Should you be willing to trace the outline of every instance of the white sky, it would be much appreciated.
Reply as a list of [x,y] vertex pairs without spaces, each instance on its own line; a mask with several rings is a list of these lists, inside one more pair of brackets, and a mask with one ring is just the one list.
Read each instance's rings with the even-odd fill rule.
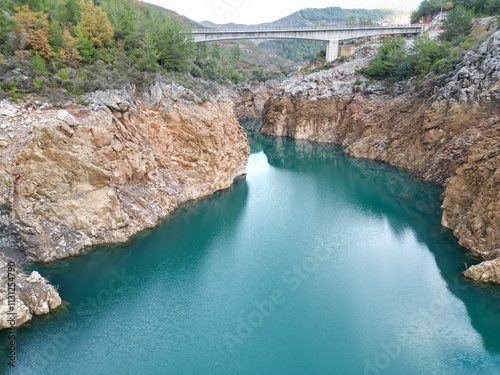
[[242,0],[147,0],[147,2],[159,5],[165,8],[170,9],[193,20],[198,21],[208,20],[220,24],[231,22],[245,24],[252,24],[268,22],[276,20],[304,8],[323,8],[335,6],[346,8],[362,8],[366,9],[385,8],[390,8],[408,10],[414,10],[422,0],[371,0],[367,1],[355,0]]

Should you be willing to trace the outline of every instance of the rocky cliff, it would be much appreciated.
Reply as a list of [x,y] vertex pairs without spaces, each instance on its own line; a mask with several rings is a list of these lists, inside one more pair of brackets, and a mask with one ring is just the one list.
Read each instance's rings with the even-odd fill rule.
[[229,93],[232,97],[234,104],[234,111],[237,118],[241,120],[260,118],[262,114],[265,104],[273,92],[275,87],[277,87],[277,81],[263,83],[250,85],[251,84],[244,84],[239,86],[233,91]]
[[250,148],[244,132],[235,119],[230,101],[214,100],[203,103],[190,91],[174,85],[156,84],[135,106],[131,98],[124,98],[111,93],[95,93],[93,107],[43,108],[20,108],[4,102],[0,136],[5,143],[0,150],[0,202],[3,232],[14,238],[28,259],[46,262],[79,254],[85,247],[104,243],[125,241],[137,232],[153,226],[184,202],[206,196],[218,190],[228,188],[236,177],[244,174]]
[[[475,52],[469,52],[454,71],[448,75],[425,79],[418,85],[411,81],[394,85],[387,84],[355,85],[356,69],[367,65],[368,59],[359,59],[327,71],[310,75],[297,82],[290,80],[281,85],[264,107],[262,133],[342,144],[351,156],[380,160],[407,170],[427,180],[445,184],[442,225],[452,229],[462,245],[485,260],[500,257],[500,59],[500,32],[496,32]],[[477,280],[500,282],[490,268],[493,263],[476,266],[465,274]]]
[[[219,96],[209,101],[201,101],[193,92],[174,84],[157,83],[137,99],[125,93],[98,92],[88,98],[92,105],[54,108],[39,102],[28,104],[14,104],[6,101],[0,102],[0,250],[4,254],[0,260],[0,271],[11,258],[21,262],[26,260],[47,262],[80,254],[85,247],[99,244],[125,241],[137,232],[154,226],[182,203],[209,195],[218,190],[228,188],[235,178],[245,173],[249,150],[249,145],[244,131],[235,120],[232,101]],[[59,295],[37,275],[25,275],[18,269],[23,286],[19,288],[19,310],[24,312],[18,319],[21,323],[30,318],[32,314],[44,313],[60,304]],[[4,318],[5,306],[1,305],[0,314]]]

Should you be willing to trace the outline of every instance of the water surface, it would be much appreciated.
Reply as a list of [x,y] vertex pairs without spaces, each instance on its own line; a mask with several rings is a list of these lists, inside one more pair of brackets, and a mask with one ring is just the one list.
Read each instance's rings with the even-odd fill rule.
[[246,178],[239,179],[232,188],[200,201],[187,204],[156,229],[142,233],[126,245],[98,248],[80,257],[37,268],[56,285],[68,309],[36,320],[18,331],[17,367],[8,374],[398,374],[500,374],[500,299],[498,287],[472,285],[464,281],[459,273],[476,260],[468,257],[448,231],[440,227],[440,189],[380,163],[347,158],[338,147],[276,138],[255,137]]

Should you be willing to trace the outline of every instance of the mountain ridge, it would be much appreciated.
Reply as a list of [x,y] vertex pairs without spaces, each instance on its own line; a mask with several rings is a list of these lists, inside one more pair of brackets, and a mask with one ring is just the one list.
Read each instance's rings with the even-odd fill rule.
[[406,18],[409,16],[409,12],[404,12],[394,9],[374,9],[372,10],[359,8],[349,9],[338,7],[329,7],[325,8],[305,8],[271,22],[255,24],[241,24],[235,23],[219,24],[209,21],[202,21],[198,23],[204,26],[212,28],[236,28],[265,27],[283,27],[290,26],[299,27],[330,26],[337,25],[341,23],[345,24],[351,22],[355,22],[361,19],[376,22],[382,22],[392,20],[397,21],[397,18],[403,16]]

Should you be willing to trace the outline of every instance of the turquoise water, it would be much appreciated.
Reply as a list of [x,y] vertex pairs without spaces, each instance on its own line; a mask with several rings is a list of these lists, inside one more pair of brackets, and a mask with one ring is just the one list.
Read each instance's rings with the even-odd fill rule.
[[17,367],[8,374],[401,374],[500,374],[500,288],[468,284],[459,273],[476,260],[467,257],[448,231],[439,227],[441,188],[415,180],[404,173],[379,163],[348,158],[337,147],[283,139],[254,137],[247,176],[238,180],[232,188],[200,201],[187,204],[156,229],[140,234],[127,245],[94,249],[86,255],[37,269],[57,286],[68,307],[48,317],[42,317],[18,331]]

